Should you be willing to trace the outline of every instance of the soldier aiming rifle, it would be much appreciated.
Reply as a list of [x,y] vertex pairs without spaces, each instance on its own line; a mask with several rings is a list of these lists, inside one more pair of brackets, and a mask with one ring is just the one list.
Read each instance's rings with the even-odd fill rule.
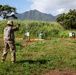
[[16,61],[16,52],[15,41],[14,32],[18,30],[19,30],[20,24],[18,24],[18,25],[14,27],[13,25],[13,21],[11,20],[10,19],[7,23],[7,27],[4,28],[4,48],[3,53],[1,58],[1,62],[4,62],[6,58],[8,51],[9,47],[10,48],[11,54],[11,59],[12,63],[15,63]]

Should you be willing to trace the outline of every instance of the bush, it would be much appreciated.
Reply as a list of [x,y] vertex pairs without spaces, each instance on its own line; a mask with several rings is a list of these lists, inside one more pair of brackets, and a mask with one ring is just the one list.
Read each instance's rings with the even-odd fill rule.
[[60,32],[59,37],[61,38],[65,38],[69,37],[69,32],[64,30]]

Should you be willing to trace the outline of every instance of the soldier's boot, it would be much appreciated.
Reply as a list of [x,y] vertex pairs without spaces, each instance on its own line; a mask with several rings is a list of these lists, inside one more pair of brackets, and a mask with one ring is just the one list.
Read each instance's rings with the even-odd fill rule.
[[1,61],[2,62],[4,62],[6,58],[7,54],[7,52],[5,52],[2,54]]
[[16,57],[15,52],[12,52],[11,55],[11,59],[12,63],[15,63],[16,61]]

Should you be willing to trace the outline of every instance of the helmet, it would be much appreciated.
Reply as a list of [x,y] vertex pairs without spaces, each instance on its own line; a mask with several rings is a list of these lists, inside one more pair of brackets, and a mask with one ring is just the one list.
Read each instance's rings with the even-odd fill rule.
[[13,25],[13,21],[11,20],[10,19],[7,23],[7,25],[11,25],[12,26]]

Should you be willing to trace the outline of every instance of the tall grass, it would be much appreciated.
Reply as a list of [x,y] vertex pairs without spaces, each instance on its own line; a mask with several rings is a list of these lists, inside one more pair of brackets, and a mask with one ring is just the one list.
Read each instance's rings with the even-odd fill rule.
[[[20,29],[20,30],[15,33],[15,36],[20,37],[24,37],[24,33],[28,31],[30,32],[30,37],[33,38],[38,38],[41,31],[42,33],[43,31],[44,37],[63,37],[67,36],[63,33],[69,34],[65,32],[63,28],[64,27],[60,27],[62,26],[55,22],[48,22],[40,21],[42,22],[38,21],[24,21],[18,20],[14,20],[14,25],[21,24]],[[1,28],[0,33],[1,38],[3,35],[3,30],[7,23],[7,20],[3,20],[5,21],[0,21],[0,30]]]
[[[27,32],[31,33],[30,34],[30,38],[39,38],[39,37],[40,32],[43,32],[44,36],[44,38],[50,37],[49,38],[53,37],[57,37],[64,38],[69,37],[69,33],[72,32],[74,32],[76,34],[75,30],[67,30],[63,29],[63,27],[59,24],[57,22],[53,22],[39,21],[31,21],[27,20],[23,21],[19,20],[14,20],[14,25],[20,24],[21,25],[18,32],[17,30],[15,33],[16,38],[17,37],[21,37],[24,38],[24,34]],[[7,20],[2,20],[4,21],[0,21],[0,37],[4,36],[3,35],[3,30],[5,26],[6,28],[7,24]]]

